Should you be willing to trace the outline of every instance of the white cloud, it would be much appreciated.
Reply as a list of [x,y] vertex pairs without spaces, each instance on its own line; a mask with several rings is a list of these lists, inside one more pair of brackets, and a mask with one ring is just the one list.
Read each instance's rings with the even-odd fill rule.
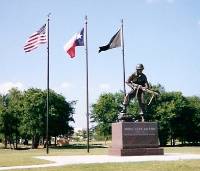
[[69,89],[71,87],[71,83],[65,82],[64,82],[59,86],[63,89]]
[[16,89],[23,90],[24,89],[24,85],[20,82],[14,82],[16,83],[12,82],[6,82],[1,84],[0,85],[0,92],[1,94],[5,94],[8,93],[9,90],[13,88],[18,88]]
[[102,91],[109,91],[111,88],[110,84],[104,83],[103,83],[99,85],[99,87],[101,90]]
[[61,84],[56,86],[57,87],[52,88],[53,90],[59,93],[62,93],[64,95],[68,94],[68,92],[69,94],[72,87],[72,84],[68,82],[64,82],[62,83]]

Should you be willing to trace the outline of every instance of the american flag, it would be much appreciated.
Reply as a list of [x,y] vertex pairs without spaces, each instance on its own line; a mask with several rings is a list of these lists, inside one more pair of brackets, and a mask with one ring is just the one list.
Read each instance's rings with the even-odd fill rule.
[[30,36],[26,42],[24,46],[24,51],[26,52],[30,52],[35,49],[40,45],[38,44],[43,44],[47,42],[46,28],[46,24],[44,24],[41,28]]

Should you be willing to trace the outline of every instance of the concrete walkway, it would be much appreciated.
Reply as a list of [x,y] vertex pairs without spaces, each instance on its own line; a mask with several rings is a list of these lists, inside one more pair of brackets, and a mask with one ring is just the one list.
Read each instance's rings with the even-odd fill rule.
[[136,162],[155,161],[167,161],[186,160],[200,160],[200,154],[178,154],[172,153],[163,155],[141,156],[125,156],[121,157],[119,156],[99,155],[91,155],[71,156],[39,156],[35,158],[51,161],[53,162],[50,164],[31,165],[25,166],[18,166],[4,167],[0,167],[0,170],[4,170],[23,169],[37,168],[48,167],[52,167],[68,165],[77,164],[82,164],[101,163],[113,163],[132,162]]

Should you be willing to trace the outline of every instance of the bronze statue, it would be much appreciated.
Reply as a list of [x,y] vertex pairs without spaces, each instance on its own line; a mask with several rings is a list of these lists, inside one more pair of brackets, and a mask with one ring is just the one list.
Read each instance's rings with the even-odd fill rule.
[[141,121],[144,122],[144,116],[146,112],[145,108],[144,99],[144,92],[147,92],[152,94],[152,96],[148,104],[150,104],[152,100],[155,95],[158,95],[158,93],[151,90],[149,90],[149,86],[146,75],[142,73],[144,69],[144,68],[143,64],[138,64],[136,67],[136,72],[135,72],[130,76],[126,82],[127,85],[132,89],[124,98],[123,106],[123,110],[121,112],[120,116],[117,118],[120,120],[124,120],[133,121],[127,116],[126,111],[126,109],[131,99],[135,97],[138,99],[140,109]]

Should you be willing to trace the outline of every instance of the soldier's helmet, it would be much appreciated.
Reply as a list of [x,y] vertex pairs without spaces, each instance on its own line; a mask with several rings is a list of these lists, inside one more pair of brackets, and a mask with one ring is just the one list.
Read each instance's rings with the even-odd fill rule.
[[144,68],[143,64],[137,64],[136,66],[136,70],[143,70]]

